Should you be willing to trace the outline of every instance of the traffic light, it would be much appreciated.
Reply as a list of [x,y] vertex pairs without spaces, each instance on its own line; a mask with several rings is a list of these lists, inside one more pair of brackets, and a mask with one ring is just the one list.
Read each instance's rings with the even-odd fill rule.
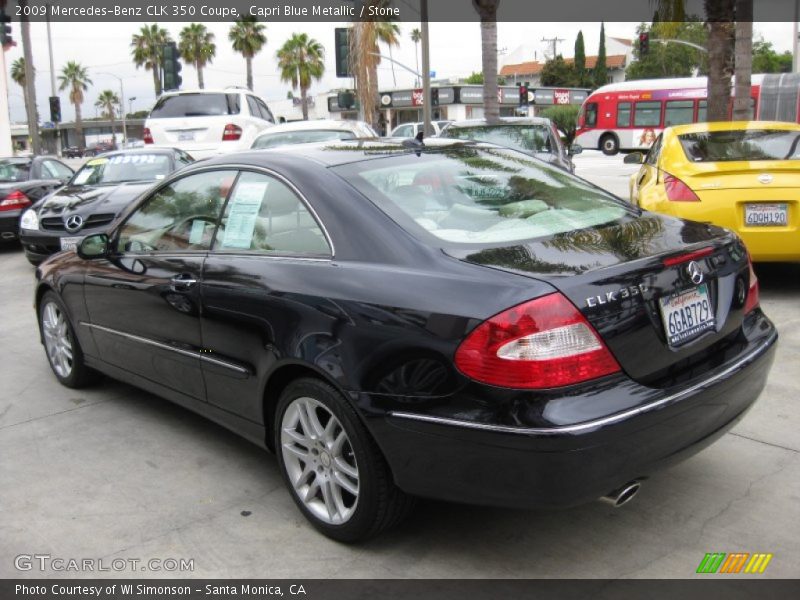
[[437,88],[433,88],[430,90],[431,94],[431,106],[439,106],[439,89]]
[[350,48],[350,28],[335,28],[335,54],[336,76],[343,78],[352,77],[349,58]]
[[642,32],[639,36],[639,56],[646,56],[649,52],[649,32]]
[[11,19],[9,15],[6,14],[4,6],[0,6],[0,49],[7,49],[5,48],[15,45],[12,36],[12,30],[10,24]]
[[61,114],[61,110],[60,99],[57,95],[49,97],[50,117],[50,121],[54,123],[60,123],[62,119]]
[[519,106],[528,106],[529,102],[528,101],[528,89],[527,84],[519,84]]
[[355,105],[355,94],[351,91],[340,91],[337,95],[337,104],[339,108],[347,110],[352,109]]
[[182,67],[179,53],[176,42],[170,42],[163,46],[163,68],[164,90],[175,90],[179,89],[182,83],[182,78],[180,74]]

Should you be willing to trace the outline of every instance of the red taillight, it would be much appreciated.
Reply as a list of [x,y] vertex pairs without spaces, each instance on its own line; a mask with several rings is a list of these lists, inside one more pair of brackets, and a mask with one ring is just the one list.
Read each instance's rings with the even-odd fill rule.
[[143,133],[143,140],[145,144],[153,144],[154,142],[152,135],[152,134],[149,128],[144,128]]
[[13,210],[23,208],[29,206],[31,203],[30,199],[22,192],[18,190],[14,190],[7,195],[0,202],[0,211]]
[[664,177],[664,183],[667,196],[670,201],[686,202],[684,201],[698,202],[700,201],[699,197],[681,180],[665,172]]
[[540,389],[571,385],[620,371],[619,365],[594,329],[577,309],[561,293],[555,293],[515,306],[483,322],[466,337],[456,351],[455,364],[462,373],[475,380],[492,385],[511,388]]
[[237,141],[241,138],[242,132],[241,128],[233,124],[227,124],[224,129],[222,139],[224,141]]
[[747,314],[759,306],[760,300],[760,295],[758,279],[755,273],[750,257],[748,255],[749,275],[749,288],[744,309],[744,313]]

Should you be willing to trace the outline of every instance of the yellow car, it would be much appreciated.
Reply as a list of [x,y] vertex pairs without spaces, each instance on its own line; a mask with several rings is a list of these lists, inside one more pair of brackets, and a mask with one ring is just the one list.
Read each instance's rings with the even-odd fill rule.
[[624,162],[643,165],[630,179],[630,198],[632,203],[644,209],[692,220],[711,223],[734,230],[744,241],[754,261],[800,262],[800,125],[783,122],[752,121],[748,122],[719,122],[682,125],[666,128],[646,155],[637,152],[627,155]]

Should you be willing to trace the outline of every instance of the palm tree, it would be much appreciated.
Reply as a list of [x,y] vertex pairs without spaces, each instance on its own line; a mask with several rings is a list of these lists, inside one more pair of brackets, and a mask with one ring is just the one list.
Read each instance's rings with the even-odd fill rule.
[[731,95],[731,79],[733,71],[734,45],[734,0],[704,0],[709,35],[708,40],[708,55],[709,67],[707,101],[707,117],[709,121],[723,121],[728,120],[728,107]]
[[78,146],[85,146],[85,140],[83,136],[81,105],[84,100],[84,93],[92,82],[87,73],[87,69],[79,63],[74,61],[68,61],[66,65],[63,67],[59,76],[59,90],[62,91],[69,89],[69,99],[75,108],[75,128]]
[[753,6],[754,0],[736,0],[735,9],[736,13],[735,38],[735,87],[733,109],[733,120],[751,120],[750,98],[753,50]]
[[[421,32],[419,28],[414,28],[410,34],[411,39],[415,45],[415,54],[416,70],[418,74],[420,69],[419,62],[418,47],[421,40]],[[417,78],[415,85],[419,85]]]
[[25,69],[25,61],[24,57],[21,57],[12,62],[11,67],[10,74],[13,81],[22,87],[23,97],[26,109],[26,112],[29,103],[26,84]]
[[[393,78],[393,83],[396,88],[396,79],[395,68],[393,60],[392,51],[392,46],[399,46],[399,38],[400,30],[398,25],[389,21],[377,21],[376,31],[377,41],[386,44],[388,48]],[[377,79],[377,63],[376,65],[376,81]]]
[[293,89],[300,88],[303,119],[308,121],[307,92],[311,85],[312,79],[320,80],[324,72],[324,48],[319,42],[310,38],[304,33],[292,35],[276,53],[281,80],[291,84]]
[[95,106],[102,109],[102,117],[109,119],[111,127],[113,144],[116,146],[115,128],[115,108],[120,104],[120,100],[116,93],[109,89],[101,91],[95,103]]
[[198,79],[198,85],[200,89],[204,89],[203,69],[207,64],[212,62],[216,52],[216,46],[214,42],[214,34],[208,31],[205,25],[201,23],[192,23],[181,30],[180,35],[179,52],[184,60],[193,64],[197,71]]
[[137,68],[142,67],[152,71],[156,97],[160,95],[162,91],[161,79],[162,49],[165,44],[172,41],[168,31],[157,24],[149,25],[143,25],[138,33],[133,34],[131,44],[131,51],[134,62]]
[[500,0],[472,0],[473,5],[480,18],[481,24],[482,52],[482,67],[484,78],[483,98],[484,104],[484,116],[489,123],[499,121],[498,82],[497,41],[497,26],[496,17]]
[[253,90],[252,58],[259,52],[266,43],[267,39],[264,33],[265,25],[258,23],[256,17],[248,15],[244,15],[230,28],[228,37],[231,42],[234,50],[242,54],[246,61],[247,81],[247,85],[248,89]]

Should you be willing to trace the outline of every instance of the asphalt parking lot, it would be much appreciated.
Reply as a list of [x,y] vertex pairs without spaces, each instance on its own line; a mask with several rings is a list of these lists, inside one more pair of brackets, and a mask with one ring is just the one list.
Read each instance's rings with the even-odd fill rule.
[[[273,457],[216,425],[156,397],[108,379],[87,390],[69,390],[56,383],[40,345],[32,305],[35,272],[17,246],[0,247],[0,340],[0,577],[97,576],[97,572],[18,571],[14,559],[21,554],[46,554],[67,559],[193,559],[193,572],[142,571],[140,566],[99,574],[124,577],[413,578],[514,578],[518,577],[691,578],[706,552],[763,552],[775,555],[765,573],[756,577],[789,578],[800,574],[800,522],[797,518],[800,483],[800,265],[758,265],[762,307],[777,324],[781,337],[777,358],[764,394],[743,421],[714,445],[689,460],[647,480],[637,498],[620,510],[598,502],[567,511],[550,512],[502,510],[422,501],[403,526],[362,546],[344,546],[322,537],[303,519],[285,490]],[[576,158],[577,173],[618,194],[627,194],[627,175],[635,170],[617,158],[588,151]]]

